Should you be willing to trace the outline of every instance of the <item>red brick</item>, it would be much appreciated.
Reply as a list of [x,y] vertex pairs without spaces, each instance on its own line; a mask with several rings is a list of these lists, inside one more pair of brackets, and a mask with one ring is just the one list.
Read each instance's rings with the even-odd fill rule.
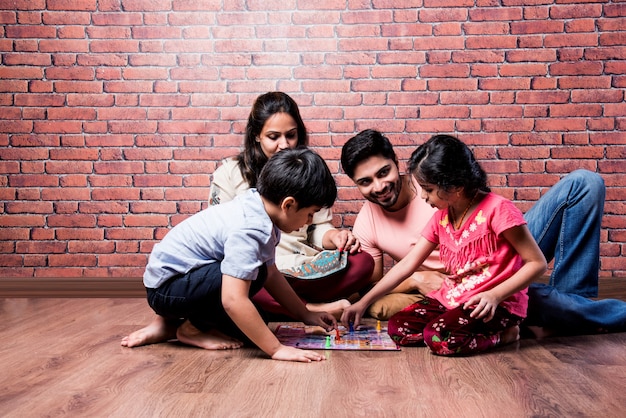
[[562,104],[556,104],[550,106],[550,115],[553,117],[566,117],[570,116],[575,117],[598,117],[602,115],[602,106],[598,104],[599,105],[590,105]]
[[523,64],[505,64],[501,65],[499,71],[501,76],[506,77],[529,76],[542,76],[547,75],[547,66],[544,64],[529,64],[525,63]]
[[16,244],[16,252],[24,254],[44,254],[61,253],[65,253],[67,249],[67,244],[64,242],[57,242],[33,241],[19,242],[19,240]]
[[96,113],[95,109],[91,108],[73,108],[66,107],[62,108],[52,108],[48,109],[48,120],[71,120],[78,119],[82,121],[92,120],[96,119]]
[[[562,47],[593,47],[598,46],[598,40],[596,36],[590,36],[590,34],[553,34],[545,36],[544,45],[549,48]],[[601,40],[599,44],[603,44]]]
[[560,132],[581,131],[586,128],[586,120],[583,118],[560,118],[552,117],[548,119],[537,119],[535,122],[535,131],[539,132],[552,131]]
[[592,144],[617,145],[624,145],[624,136],[622,132],[595,132],[590,134],[590,141]]
[[488,132],[497,132],[499,131],[516,132],[522,131],[523,132],[531,131],[533,127],[533,120],[513,120],[515,121],[507,120],[489,119],[487,120],[483,120],[483,129]]
[[529,104],[534,103],[566,103],[569,99],[569,92],[565,91],[554,91],[556,92],[548,91],[522,91],[517,93],[516,97],[516,101],[519,103]]
[[5,213],[38,213],[45,214],[52,213],[53,209],[52,203],[48,202],[5,202]]

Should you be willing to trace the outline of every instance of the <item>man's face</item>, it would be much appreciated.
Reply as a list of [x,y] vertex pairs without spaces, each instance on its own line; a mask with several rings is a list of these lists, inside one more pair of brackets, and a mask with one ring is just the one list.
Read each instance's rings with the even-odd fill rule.
[[397,201],[402,187],[402,179],[395,161],[376,155],[362,161],[355,167],[353,180],[364,197],[371,202],[379,205],[386,209],[391,209]]

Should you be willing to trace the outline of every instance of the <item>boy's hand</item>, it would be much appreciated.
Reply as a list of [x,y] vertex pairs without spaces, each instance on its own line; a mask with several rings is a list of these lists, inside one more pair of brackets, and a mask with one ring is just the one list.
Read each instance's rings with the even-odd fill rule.
[[320,353],[314,351],[297,349],[298,348],[283,345],[272,355],[272,359],[276,360],[287,361],[304,362],[309,363],[313,361],[320,361],[325,360],[325,357]]
[[327,331],[331,331],[337,327],[336,319],[330,314],[326,312],[314,312],[310,311],[304,319],[303,317],[303,322],[307,325],[319,326],[323,328]]

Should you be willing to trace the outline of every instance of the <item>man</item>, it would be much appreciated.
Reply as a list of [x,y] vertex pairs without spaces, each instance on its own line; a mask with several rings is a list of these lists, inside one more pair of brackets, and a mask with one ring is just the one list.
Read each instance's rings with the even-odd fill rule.
[[[626,331],[626,302],[613,299],[594,301],[587,298],[597,296],[598,282],[600,230],[604,204],[605,191],[604,182],[598,174],[583,170],[577,170],[561,180],[525,214],[528,227],[548,261],[555,260],[549,284],[533,283],[528,289],[529,301],[528,316],[525,323],[537,336],[546,336],[556,331],[569,334],[608,331]],[[435,211],[420,198],[421,190],[408,174],[400,175],[396,156],[390,141],[376,130],[364,130],[349,140],[342,148],[341,163],[344,171],[350,177],[367,200],[356,218],[353,231],[361,243],[362,249],[373,256],[375,263],[372,281],[378,281],[383,275],[385,253],[397,262],[404,257],[420,235],[424,226]],[[402,293],[418,291],[423,294],[438,289],[443,279],[443,267],[435,253],[415,274],[393,291]],[[398,306],[387,308],[379,306],[371,314],[384,320],[397,311]]]

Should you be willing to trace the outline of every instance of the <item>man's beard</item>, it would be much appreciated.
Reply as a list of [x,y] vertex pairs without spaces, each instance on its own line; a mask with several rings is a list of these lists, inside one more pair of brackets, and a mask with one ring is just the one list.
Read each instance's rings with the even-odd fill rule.
[[[394,206],[398,200],[401,191],[402,185],[402,179],[403,178],[399,177],[398,181],[394,183],[388,184],[383,191],[375,194],[371,194],[366,197],[369,201],[382,207],[388,209]],[[390,193],[390,197],[385,200],[380,200],[378,196],[385,196]]]

